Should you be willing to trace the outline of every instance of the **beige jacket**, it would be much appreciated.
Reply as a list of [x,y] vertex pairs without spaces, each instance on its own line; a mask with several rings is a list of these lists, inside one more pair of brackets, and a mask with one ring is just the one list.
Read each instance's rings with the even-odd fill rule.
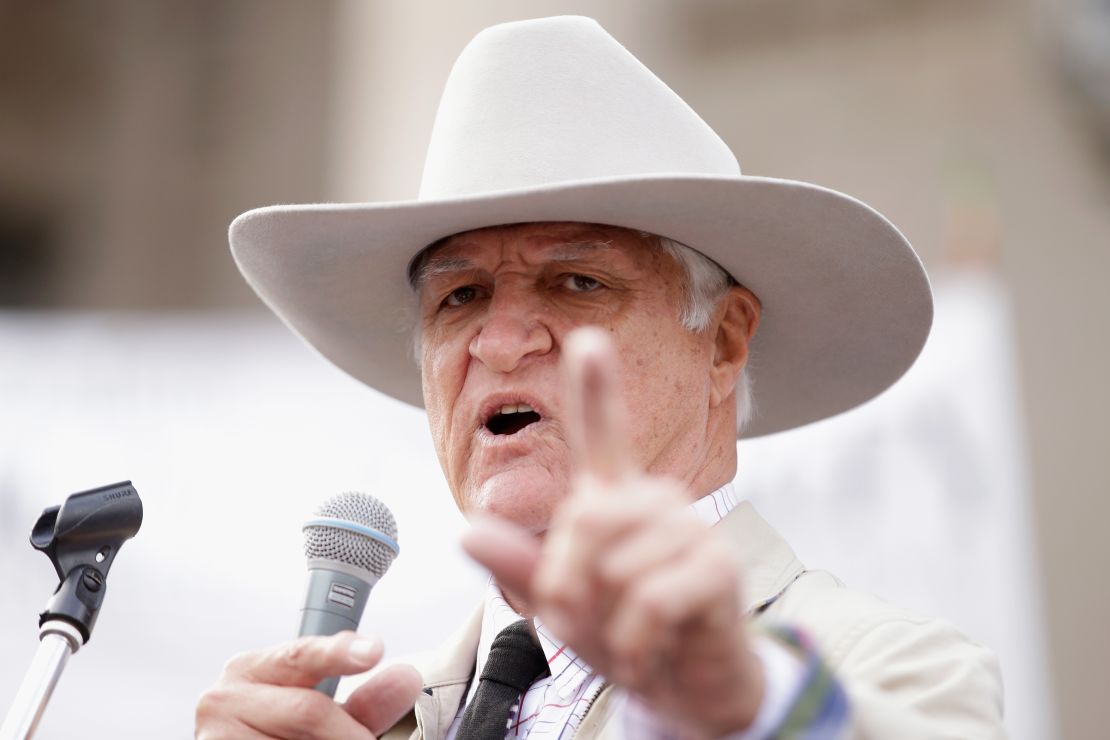
[[[752,608],[767,605],[754,620],[766,623],[784,623],[805,629],[837,676],[849,698],[852,719],[848,737],[859,739],[935,740],[939,738],[970,740],[1003,738],[1001,681],[996,661],[990,651],[969,641],[952,626],[893,607],[874,597],[847,589],[829,573],[805,570],[787,543],[745,502],[732,511],[716,528],[734,545],[744,567],[744,592]],[[392,740],[445,737],[464,696],[475,664],[482,612],[479,608],[466,625],[441,649],[416,665],[425,679],[425,688],[411,713],[383,737]],[[620,721],[615,712],[615,692],[610,686],[597,698],[575,736],[579,738],[622,738]]]

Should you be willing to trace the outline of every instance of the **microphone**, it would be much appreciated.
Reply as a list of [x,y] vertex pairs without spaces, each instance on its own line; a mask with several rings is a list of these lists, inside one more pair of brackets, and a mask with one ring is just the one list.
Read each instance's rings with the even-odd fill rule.
[[[357,630],[370,590],[384,574],[399,551],[396,523],[392,514],[382,502],[370,495],[348,492],[329,498],[303,526],[308,576],[298,635],[331,635],[344,630]],[[329,696],[334,696],[340,677],[330,677],[320,682],[315,689]]]

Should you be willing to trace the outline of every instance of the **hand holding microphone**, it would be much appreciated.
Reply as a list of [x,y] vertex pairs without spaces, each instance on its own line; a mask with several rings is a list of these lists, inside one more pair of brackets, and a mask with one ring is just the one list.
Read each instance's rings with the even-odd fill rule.
[[341,705],[331,700],[339,676],[361,673],[377,665],[383,653],[382,641],[354,634],[370,589],[389,567],[397,551],[396,529],[391,512],[375,498],[361,494],[342,494],[328,501],[304,527],[309,576],[298,639],[280,646],[242,654],[229,661],[217,683],[200,697],[196,713],[196,736],[203,739],[241,737],[339,737],[371,740],[398,721],[412,706],[422,686],[422,679],[413,667],[399,664],[384,668],[362,685]]

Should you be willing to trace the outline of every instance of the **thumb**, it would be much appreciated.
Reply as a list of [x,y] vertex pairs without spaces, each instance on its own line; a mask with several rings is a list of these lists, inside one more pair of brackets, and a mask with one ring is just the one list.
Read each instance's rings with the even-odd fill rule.
[[462,548],[476,561],[491,571],[501,588],[518,596],[527,602],[531,602],[532,578],[540,559],[540,541],[528,530],[502,518],[482,515],[471,517],[472,527],[462,537]]
[[406,664],[393,664],[376,671],[352,693],[343,706],[351,716],[369,729],[375,736],[379,736],[389,729],[411,710],[421,690],[423,681],[416,669]]

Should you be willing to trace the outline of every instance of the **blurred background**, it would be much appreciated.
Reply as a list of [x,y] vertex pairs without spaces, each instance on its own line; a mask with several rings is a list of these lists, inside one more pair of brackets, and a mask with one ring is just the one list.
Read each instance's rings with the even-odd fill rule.
[[[39,737],[190,737],[194,701],[233,653],[286,639],[294,632],[302,585],[299,523],[324,497],[348,488],[378,494],[398,515],[404,552],[372,597],[363,628],[384,634],[393,657],[436,643],[479,598],[486,576],[464,559],[455,543],[463,525],[441,480],[421,413],[365,388],[320,360],[263,309],[230,260],[225,231],[234,215],[256,206],[287,202],[401,200],[414,197],[439,94],[453,60],[476,31],[495,22],[560,13],[591,14],[693,106],[732,147],[745,173],[811,181],[857,196],[891,218],[915,245],[935,283],[938,320],[921,360],[895,389],[855,412],[773,438],[741,442],[738,484],[811,565],[830,568],[852,585],[951,621],[999,653],[1006,685],[1008,723],[1015,739],[1104,737],[1110,591],[1107,582],[1108,472],[1110,253],[1110,4],[1104,0],[706,0],[391,2],[0,0],[0,568],[7,586],[0,602],[0,708],[6,709],[36,648],[36,615],[55,584],[52,568],[25,540],[40,510],[79,490],[130,477],[144,498],[147,522],[116,562],[95,638],[72,660],[40,729]],[[443,589],[416,589],[436,561]]]

